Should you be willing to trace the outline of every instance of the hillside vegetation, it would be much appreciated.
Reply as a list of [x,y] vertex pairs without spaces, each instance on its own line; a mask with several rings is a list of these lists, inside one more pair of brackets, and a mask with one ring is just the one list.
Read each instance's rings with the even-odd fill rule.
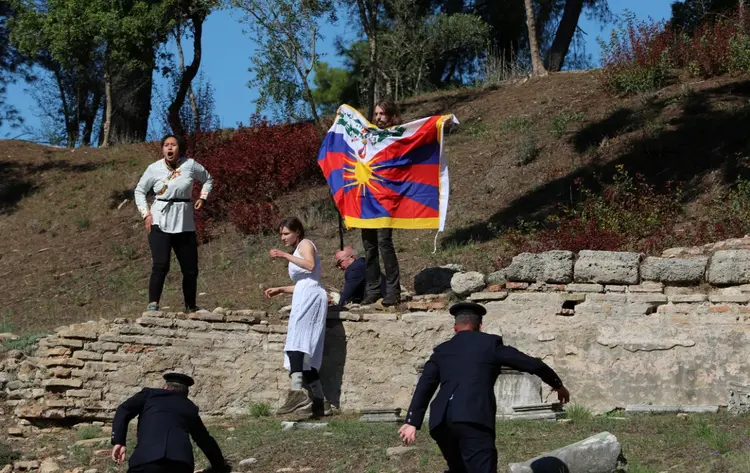
[[[750,124],[750,78],[745,76],[676,80],[657,91],[620,99],[602,87],[600,71],[564,73],[492,87],[459,90],[411,99],[404,104],[406,119],[441,113],[454,113],[462,125],[445,139],[452,187],[445,234],[438,237],[438,251],[433,254],[434,231],[396,231],[394,237],[402,270],[402,284],[411,288],[414,275],[426,267],[455,262],[485,273],[502,266],[518,251],[558,248],[630,249],[656,254],[668,246],[699,243],[744,234],[750,205],[750,186],[742,178],[747,174],[748,142],[744,131]],[[132,200],[132,191],[144,168],[158,156],[154,144],[95,149],[61,149],[14,141],[0,141],[0,264],[1,324],[19,333],[34,333],[72,322],[139,314],[145,307],[150,258],[145,232]],[[287,284],[286,266],[268,259],[268,249],[280,246],[275,233],[244,235],[229,223],[213,225],[210,240],[200,247],[199,306],[277,309],[289,300],[268,301],[262,298],[261,284]],[[334,267],[333,254],[338,245],[338,227],[328,188],[319,181],[306,179],[274,199],[281,215],[300,215],[322,254],[325,284],[339,286],[343,275]],[[174,260],[161,305],[181,308],[179,265]],[[362,249],[358,230],[346,232],[346,243]]]

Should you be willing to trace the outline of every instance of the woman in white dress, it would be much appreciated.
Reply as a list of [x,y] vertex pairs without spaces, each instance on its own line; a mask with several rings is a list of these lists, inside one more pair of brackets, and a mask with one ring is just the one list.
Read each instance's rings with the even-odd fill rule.
[[[287,259],[289,274],[295,285],[265,289],[265,295],[270,298],[283,293],[292,293],[292,308],[289,319],[287,337],[285,347],[285,368],[290,371],[291,386],[284,404],[277,410],[277,414],[286,414],[305,409],[311,409],[313,417],[325,414],[325,398],[318,372],[322,362],[325,330],[328,304],[327,293],[321,283],[321,265],[317,249],[311,240],[304,239],[304,229],[298,218],[287,218],[279,224],[280,237],[285,246],[295,249],[293,255],[277,249],[269,250],[270,258]],[[312,396],[312,400],[303,388],[303,380],[309,385]]]

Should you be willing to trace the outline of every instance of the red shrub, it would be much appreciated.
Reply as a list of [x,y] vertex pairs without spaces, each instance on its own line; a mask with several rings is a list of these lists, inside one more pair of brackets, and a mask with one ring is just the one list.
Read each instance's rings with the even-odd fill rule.
[[[209,237],[211,227],[218,222],[230,222],[243,233],[272,230],[279,219],[275,198],[303,182],[322,179],[322,175],[317,166],[317,158],[320,142],[315,126],[310,123],[288,124],[276,124],[255,118],[248,127],[241,127],[230,134],[221,131],[197,136],[191,139],[188,147],[192,156],[206,167],[213,177],[213,189],[205,210],[197,212],[196,221],[197,230],[202,241]],[[199,187],[195,186],[194,193],[199,193]]]

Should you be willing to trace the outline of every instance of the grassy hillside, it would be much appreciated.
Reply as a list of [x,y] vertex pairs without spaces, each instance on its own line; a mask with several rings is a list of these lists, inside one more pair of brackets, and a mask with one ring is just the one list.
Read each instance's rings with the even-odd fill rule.
[[[535,236],[540,229],[553,229],[560,216],[559,208],[581,198],[579,183],[584,182],[591,197],[607,195],[599,183],[624,170],[632,176],[642,174],[659,192],[668,181],[680,182],[679,206],[665,236],[660,223],[658,240],[640,231],[654,228],[653,221],[633,230],[633,236],[622,246],[657,252],[665,246],[744,231],[741,226],[720,232],[711,218],[723,207],[716,203],[744,172],[749,150],[745,130],[750,123],[750,80],[746,77],[716,79],[675,84],[652,94],[620,99],[605,92],[599,84],[598,71],[582,73],[563,73],[493,89],[469,89],[415,98],[405,104],[406,118],[453,112],[462,125],[446,138],[446,151],[450,163],[451,193],[446,232],[439,237],[439,251],[432,255],[434,231],[396,231],[394,237],[402,270],[402,284],[412,286],[413,276],[425,267],[453,262],[486,272],[504,264],[519,249],[541,249],[558,241]],[[145,232],[132,200],[132,190],[145,167],[157,156],[153,145],[122,146],[109,149],[57,149],[22,142],[4,141],[0,143],[0,289],[0,322],[20,333],[38,332],[71,322],[139,313],[146,305],[150,258]],[[200,250],[199,305],[276,309],[289,300],[268,301],[262,298],[260,284],[287,284],[286,266],[267,257],[269,248],[279,247],[276,235],[241,236],[228,226]],[[336,220],[325,185],[296,190],[278,201],[285,213],[302,217],[323,254],[325,284],[339,285],[343,276],[334,268],[332,256],[338,244]],[[181,308],[179,266],[174,260],[161,305]],[[358,230],[347,232],[346,242],[362,249]],[[703,220],[709,230],[698,234],[692,231]],[[652,209],[656,219],[661,211],[657,201]],[[577,242],[587,244],[585,233]],[[676,193],[655,200],[675,198]]]

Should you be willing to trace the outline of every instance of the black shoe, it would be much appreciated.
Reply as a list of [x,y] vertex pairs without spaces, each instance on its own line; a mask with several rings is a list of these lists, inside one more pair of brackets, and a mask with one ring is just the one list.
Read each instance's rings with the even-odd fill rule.
[[185,313],[189,314],[196,313],[200,310],[202,310],[198,307],[196,306],[194,307],[186,307],[185,309]]
[[377,302],[379,298],[378,296],[366,296],[360,303],[360,305],[371,305]]
[[387,296],[383,298],[382,303],[383,306],[394,306],[400,303],[400,297],[396,295],[387,295]]

